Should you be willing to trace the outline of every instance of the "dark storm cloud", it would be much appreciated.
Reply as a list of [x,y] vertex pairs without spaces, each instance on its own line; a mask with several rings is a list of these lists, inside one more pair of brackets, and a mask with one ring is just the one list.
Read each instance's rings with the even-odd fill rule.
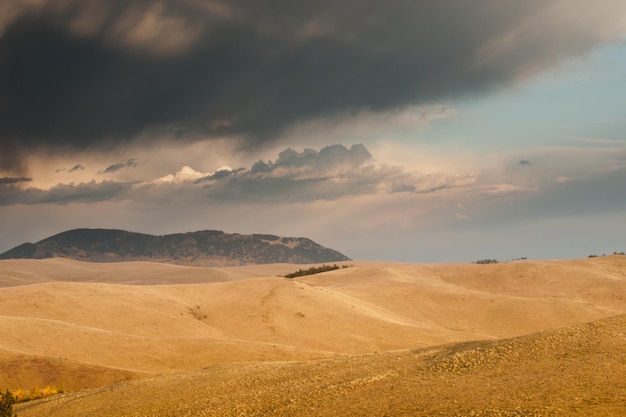
[[31,182],[33,178],[23,177],[3,177],[1,178],[0,179],[0,185],[9,185],[16,184],[22,182]]
[[427,193],[460,186],[467,181],[466,177],[449,176],[441,173],[429,174],[412,173],[398,167],[377,164],[365,146],[359,144],[347,148],[342,145],[328,146],[318,151],[311,149],[305,149],[301,152],[288,148],[280,152],[275,162],[260,160],[254,163],[249,170],[235,170],[219,175],[214,174],[196,181],[195,184],[203,184],[202,189],[193,191],[194,197],[214,201],[291,202],[303,203],[318,200],[331,200],[349,196],[381,194],[390,194],[402,192],[419,193]]
[[35,188],[29,188],[23,189],[13,186],[4,187],[0,186],[0,206],[5,205],[24,204],[28,205],[39,204],[54,204],[63,205],[73,203],[89,203],[118,200],[124,197],[132,187],[132,184],[109,181],[98,183],[92,181],[87,183],[73,184],[59,184],[47,190]]
[[83,165],[79,163],[70,168],[59,168],[54,171],[58,173],[65,172],[74,172],[79,170],[83,170],[85,169]]
[[1,168],[15,170],[22,168],[15,157],[20,150],[59,146],[80,149],[113,146],[145,132],[169,132],[172,138],[236,135],[247,139],[248,147],[277,136],[294,123],[346,111],[383,110],[432,101],[455,95],[481,91],[531,75],[565,58],[585,53],[598,43],[616,39],[624,30],[622,18],[626,8],[621,0],[605,0],[600,5],[583,0],[478,0],[464,3],[457,0],[377,1],[320,0],[315,2],[162,0],[44,0],[36,2],[5,2],[0,5],[0,106]]
[[107,173],[113,173],[122,169],[127,168],[134,168],[138,166],[139,164],[136,159],[131,158],[126,161],[120,162],[121,163],[112,164],[102,171],[102,173],[106,174]]
[[[230,172],[237,175],[223,175],[217,176],[220,172],[199,180],[195,183],[202,183],[210,180],[223,179],[223,181],[211,181],[203,187],[203,195],[211,199],[217,199],[227,201],[258,200],[277,201],[311,201],[321,199],[331,199],[346,195],[371,194],[394,174],[387,172],[389,168],[382,169],[371,166],[373,162],[371,155],[364,145],[354,145],[349,149],[342,145],[331,145],[320,150],[306,149],[301,152],[288,148],[279,153],[278,158],[275,162],[262,160],[255,162],[249,171]],[[394,172],[403,176],[404,172]]]
[[288,148],[279,153],[279,156],[275,163],[260,160],[253,165],[251,169],[251,173],[266,172],[271,172],[281,167],[288,168],[308,167],[320,170],[331,169],[338,167],[348,167],[357,168],[372,160],[372,156],[363,144],[353,145],[349,149],[342,145],[337,144],[325,147],[318,152],[312,149],[304,149],[301,153]]

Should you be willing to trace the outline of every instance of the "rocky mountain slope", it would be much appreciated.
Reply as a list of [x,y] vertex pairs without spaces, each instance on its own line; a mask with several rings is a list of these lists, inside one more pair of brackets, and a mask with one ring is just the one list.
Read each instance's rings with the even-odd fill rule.
[[346,261],[351,259],[336,251],[322,246],[307,238],[282,237],[264,234],[241,235],[225,233],[221,231],[205,231],[157,236],[110,229],[75,229],[52,236],[35,243],[25,243],[0,255],[0,259],[40,259],[57,257],[96,262],[135,261],[153,261],[173,263],[182,265],[215,266],[280,263],[305,264]]

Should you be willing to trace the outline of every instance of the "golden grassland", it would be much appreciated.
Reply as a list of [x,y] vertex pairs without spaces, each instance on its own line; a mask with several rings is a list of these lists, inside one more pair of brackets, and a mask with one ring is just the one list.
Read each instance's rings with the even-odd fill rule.
[[0,386],[15,390],[36,386],[63,387],[65,393],[15,406],[19,416],[121,415],[188,416],[197,415],[476,415],[480,416],[563,415],[626,415],[626,257],[617,255],[578,260],[529,260],[500,264],[409,264],[378,262],[349,262],[350,267],[292,279],[278,278],[303,266],[280,265],[222,268],[196,268],[146,263],[92,264],[59,259],[0,261]]

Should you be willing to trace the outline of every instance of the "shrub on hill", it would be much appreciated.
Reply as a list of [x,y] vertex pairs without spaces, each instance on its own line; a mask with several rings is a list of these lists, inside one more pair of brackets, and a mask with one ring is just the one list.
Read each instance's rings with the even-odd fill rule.
[[[39,399],[44,398],[63,393],[64,391],[60,389],[53,387],[47,386],[44,388],[33,387],[30,391],[26,390],[18,389],[11,393],[13,399],[13,403],[21,403]],[[0,413],[0,417],[4,417],[4,414]],[[0,395],[7,395],[1,393]],[[0,410],[2,410],[1,406]]]
[[472,263],[479,264],[495,264],[500,263],[495,259],[483,259],[479,260]]
[[[604,253],[601,255],[592,254],[588,255],[588,258],[593,258],[601,256],[603,256],[601,257],[608,256]],[[615,251],[614,250],[613,255],[626,255],[626,253],[622,251],[623,252],[619,252]]]
[[[288,278],[295,278],[303,276],[316,274],[329,271],[340,269],[338,265],[335,264],[331,266],[329,265],[324,265],[317,267],[312,267],[305,270],[301,269],[292,273],[287,274],[283,277]],[[346,268],[349,266],[345,265],[341,267],[342,268]]]
[[0,392],[0,417],[17,417],[13,412],[13,404],[15,403],[15,399],[12,393],[7,389],[4,394]]

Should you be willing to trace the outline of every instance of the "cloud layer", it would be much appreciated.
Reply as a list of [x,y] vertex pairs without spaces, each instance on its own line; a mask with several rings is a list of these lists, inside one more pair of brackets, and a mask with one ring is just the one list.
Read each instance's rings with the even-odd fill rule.
[[[244,202],[249,203],[302,203],[320,200],[333,200],[348,196],[393,194],[398,193],[425,193],[472,184],[476,178],[472,175],[451,175],[443,173],[422,174],[410,172],[402,168],[376,163],[364,145],[354,145],[348,148],[342,145],[332,145],[318,151],[308,148],[299,153],[290,148],[280,152],[275,162],[260,160],[254,163],[249,169],[224,167],[209,173],[199,172],[187,166],[163,177],[141,181],[124,182],[108,180],[99,182],[94,180],[78,183],[58,184],[48,189],[20,186],[21,182],[31,182],[30,178],[0,178],[0,205],[16,205],[89,203],[111,201],[127,201],[146,206],[163,204]],[[130,160],[109,166],[104,172],[113,173],[120,169],[135,166],[136,160]]]
[[176,0],[40,0],[0,3],[0,131],[1,145],[0,169],[19,175],[27,169],[20,156],[35,149],[105,149],[139,137],[168,136],[178,140],[231,136],[241,140],[247,149],[276,138],[294,125],[347,112],[380,111],[432,102],[451,96],[482,91],[531,76],[569,57],[585,54],[597,44],[618,39],[626,29],[626,3],[620,0],[605,0],[599,4],[581,0],[524,1],[480,0],[465,3],[454,0],[376,1],[321,0],[312,3]]
[[[0,177],[0,227],[4,232],[0,238],[4,250],[28,240],[34,241],[70,228],[83,227],[122,228],[149,233],[169,233],[212,228],[241,233],[265,233],[305,236],[343,251],[358,259],[392,259],[409,261],[470,260],[492,257],[504,259],[522,256],[580,256],[612,250],[622,250],[626,201],[626,148],[620,147],[535,149],[492,155],[457,155],[466,161],[459,166],[450,165],[437,170],[433,164],[421,168],[422,151],[400,148],[414,164],[404,168],[381,163],[362,145],[334,145],[318,150],[288,147],[273,157],[237,163],[236,159],[213,161],[207,165],[193,163],[191,168],[177,159],[173,165],[152,159],[152,155],[132,152],[142,163],[136,168],[119,170],[105,175],[102,171],[118,162],[126,164],[128,157],[111,156],[103,160],[53,161],[47,165],[49,180],[43,167],[32,177]],[[68,174],[69,169],[78,165],[86,167]],[[386,155],[380,145],[374,155]],[[69,167],[62,173],[55,172],[59,166]],[[520,164],[520,160],[532,161],[532,165]]]

